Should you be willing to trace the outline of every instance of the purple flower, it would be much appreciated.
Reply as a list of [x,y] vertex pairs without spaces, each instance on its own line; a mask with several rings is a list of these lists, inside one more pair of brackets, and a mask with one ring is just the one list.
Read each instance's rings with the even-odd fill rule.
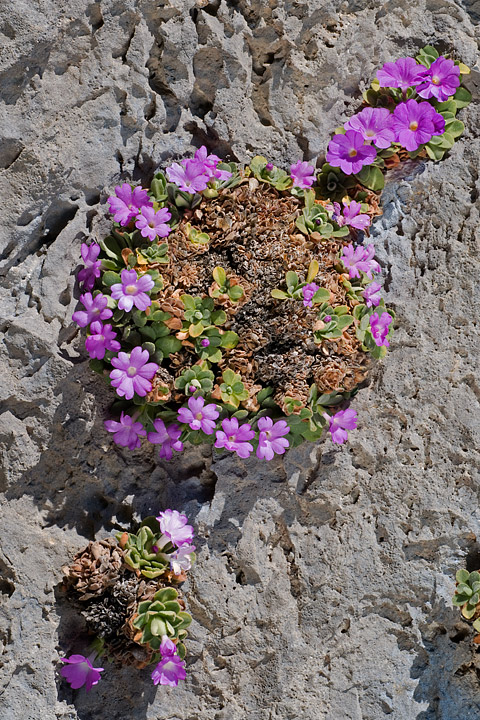
[[333,137],[329,144],[326,159],[329,164],[334,167],[340,167],[343,172],[348,175],[358,173],[364,165],[370,165],[376,158],[376,149],[370,145],[364,145],[364,140],[362,134],[353,130],[347,130],[345,134],[338,134]]
[[381,286],[378,282],[373,282],[367,285],[362,293],[362,295],[366,302],[366,307],[378,306],[380,302],[381,298],[380,294]]
[[332,416],[325,415],[329,421],[329,429],[331,433],[332,442],[338,444],[342,444],[348,440],[348,435],[347,430],[352,430],[357,428],[357,413],[352,409],[347,409],[345,410],[340,410]]
[[436,112],[432,106],[426,101],[419,103],[412,99],[398,105],[395,109],[393,115],[393,125],[396,135],[396,141],[398,142],[409,151],[414,151],[422,144],[428,143],[432,136],[443,134],[445,123],[443,116]]
[[90,333],[85,342],[85,346],[91,358],[104,359],[106,350],[117,352],[121,349],[121,344],[115,339],[117,334],[112,328],[111,324],[102,325],[101,321],[93,321],[90,326]]
[[354,249],[353,243],[343,248],[343,253],[340,259],[345,267],[349,272],[349,278],[360,278],[360,271],[365,272],[370,279],[372,279],[372,272],[380,272],[381,269],[377,261],[373,259],[375,251],[373,244],[366,246],[358,246]]
[[85,327],[90,323],[97,320],[105,320],[111,317],[113,313],[108,307],[107,309],[108,298],[99,292],[94,298],[91,293],[87,292],[80,296],[80,302],[84,305],[85,309],[84,311],[77,311],[73,313],[72,320],[77,323],[81,327]]
[[255,433],[251,428],[251,424],[245,423],[239,427],[238,418],[225,418],[222,422],[222,430],[217,430],[215,445],[216,448],[225,448],[230,451],[236,452],[239,457],[243,458],[247,458],[253,450],[253,446],[248,441],[255,437]]
[[387,148],[395,141],[395,134],[392,127],[392,116],[389,110],[385,108],[375,108],[367,107],[347,121],[344,126],[346,130],[353,130],[359,132],[367,142],[373,142],[377,147],[382,149]]
[[205,173],[205,165],[201,162],[189,159],[184,161],[183,166],[175,162],[171,167],[167,168],[166,173],[169,180],[178,186],[180,190],[190,193],[196,193],[205,190],[208,184],[209,178]]
[[302,288],[303,298],[303,303],[304,307],[312,307],[313,303],[313,298],[315,294],[320,287],[313,282],[306,285]]
[[145,311],[151,304],[151,300],[147,293],[154,287],[154,282],[152,278],[148,273],[138,276],[135,270],[131,270],[123,269],[121,273],[121,283],[116,283],[111,286],[111,296],[118,301],[118,308],[126,311],[130,311],[134,305],[139,311]]
[[454,95],[460,84],[459,76],[460,74],[460,68],[455,64],[453,60],[440,56],[432,64],[426,72],[425,81],[420,84],[417,88],[417,93],[422,97],[428,99],[434,97],[441,102],[448,100],[450,96]]
[[99,682],[100,677],[100,673],[104,671],[104,668],[94,668],[92,664],[95,661],[96,653],[94,653],[87,658],[79,654],[72,655],[68,658],[61,658],[61,661],[68,664],[60,669],[60,673],[67,681],[73,689],[80,689],[84,684],[87,692],[95,685]]
[[173,455],[173,450],[180,452],[184,449],[183,443],[179,439],[182,432],[181,428],[176,424],[172,424],[167,428],[162,419],[156,419],[153,423],[156,432],[149,432],[147,436],[148,441],[154,444],[160,444],[159,457],[162,459],[170,460]]
[[267,172],[271,172],[274,168],[274,167],[273,163],[269,162],[268,162],[265,167],[265,169]]
[[159,521],[161,531],[175,547],[179,547],[190,544],[193,538],[193,526],[187,524],[188,520],[187,516],[175,510],[168,509],[158,515],[156,519]]
[[376,312],[370,316],[370,329],[375,343],[378,347],[383,346],[389,347],[389,343],[387,339],[390,324],[392,323],[393,317],[388,312],[384,312],[380,315]]
[[200,342],[201,346],[204,347],[209,347],[210,345],[210,340],[207,338],[203,338]]
[[330,315],[325,315],[323,318],[323,322],[327,323],[331,322],[332,318]]
[[208,154],[206,146],[201,146],[195,153],[194,160],[204,165],[204,171],[210,179],[215,178],[224,181],[232,177],[232,173],[228,171],[218,169],[217,164],[222,161],[219,157],[213,154]]
[[192,430],[202,430],[205,434],[209,435],[214,432],[216,424],[215,420],[219,417],[219,413],[215,404],[205,405],[205,399],[202,397],[190,397],[188,400],[188,408],[182,407],[178,413],[178,421],[189,425]]
[[284,436],[289,433],[290,428],[284,420],[279,420],[274,424],[271,418],[267,417],[262,417],[258,420],[259,438],[259,444],[255,455],[260,459],[272,460],[275,454],[284,454],[286,448],[289,447],[289,442]]
[[78,273],[78,281],[83,282],[85,290],[92,290],[95,284],[95,279],[100,277],[100,273],[101,261],[97,260],[100,250],[100,246],[93,242],[89,247],[86,243],[82,243],[81,248],[81,255],[85,265]]
[[131,451],[141,446],[140,436],[145,436],[146,432],[141,422],[134,422],[132,417],[122,412],[120,418],[119,422],[112,420],[105,421],[104,424],[108,432],[114,433],[113,439],[116,444],[123,447],[128,447]]
[[195,546],[189,544],[185,544],[180,547],[170,555],[170,566],[175,575],[180,575],[184,571],[190,570],[192,565],[192,554],[195,550]]
[[140,212],[140,209],[146,206],[151,207],[153,204],[147,193],[147,191],[138,186],[133,189],[127,182],[119,186],[115,187],[116,196],[110,196],[107,201],[109,204],[109,210],[114,216],[114,221],[124,226],[128,225],[133,218]]
[[168,236],[171,231],[170,227],[166,222],[171,219],[171,214],[167,208],[161,208],[156,213],[153,208],[144,206],[141,210],[141,214],[137,218],[135,224],[136,228],[140,230],[142,237],[147,238],[152,242],[157,236],[164,238]]
[[185,664],[176,653],[176,645],[164,635],[160,647],[160,651],[162,655],[162,659],[157,665],[153,671],[151,677],[155,685],[161,684],[176,687],[179,680],[185,679],[186,675]]
[[400,88],[405,91],[410,87],[415,86],[422,81],[425,76],[427,69],[422,65],[417,64],[413,57],[399,58],[396,62],[388,62],[376,73],[381,87]]
[[116,389],[118,395],[129,400],[133,398],[134,392],[141,396],[145,396],[152,388],[151,380],[155,374],[159,367],[156,363],[149,363],[149,354],[147,350],[143,350],[139,345],[131,351],[130,355],[124,352],[119,352],[118,357],[112,358],[111,362],[115,369],[110,373],[111,383]]
[[360,264],[358,265],[359,269],[366,273],[367,277],[372,279],[372,273],[381,273],[381,268],[378,262],[374,258],[375,252],[375,248],[373,244],[368,244],[370,245],[364,246],[364,255],[362,260]]
[[293,182],[293,186],[302,189],[306,189],[310,188],[315,180],[315,168],[304,161],[303,162],[299,160],[296,164],[292,164],[290,168],[290,174]]
[[371,224],[371,218],[366,214],[361,214],[361,203],[352,200],[349,205],[343,200],[343,216],[341,213],[341,209],[339,203],[335,202],[333,204],[334,210],[334,214],[333,218],[340,227],[347,225],[363,230]]

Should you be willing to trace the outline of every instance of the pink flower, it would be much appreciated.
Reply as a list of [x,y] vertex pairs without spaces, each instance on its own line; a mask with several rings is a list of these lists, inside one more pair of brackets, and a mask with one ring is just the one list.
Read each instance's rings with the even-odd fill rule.
[[313,303],[313,298],[315,294],[319,288],[319,286],[312,282],[313,283],[309,283],[302,288],[303,299],[303,303],[304,307],[312,307]]
[[167,208],[162,208],[155,212],[153,208],[144,206],[137,218],[135,224],[136,228],[140,230],[142,237],[147,238],[152,242],[157,236],[163,238],[168,236],[171,231],[170,227],[167,223],[171,218],[171,214]]
[[190,570],[192,565],[192,553],[196,550],[195,546],[189,544],[185,544],[180,547],[170,555],[170,566],[175,575],[179,575],[184,571]]
[[381,87],[400,88],[405,91],[410,87],[415,86],[422,81],[426,74],[427,70],[425,66],[417,64],[414,58],[409,57],[405,58],[401,58],[394,62],[388,62],[376,73]]
[[380,294],[381,286],[378,282],[373,282],[367,285],[362,293],[362,295],[366,302],[366,307],[378,306],[380,302],[381,298]]
[[333,167],[340,167],[343,172],[348,175],[358,173],[364,165],[369,165],[373,163],[376,157],[376,151],[374,147],[370,145],[365,145],[362,134],[353,130],[347,130],[345,134],[338,134],[333,137],[329,144],[326,159],[329,164]]
[[248,458],[253,450],[253,446],[248,441],[255,437],[255,433],[251,428],[251,424],[245,423],[239,427],[238,419],[234,417],[232,418],[225,418],[222,422],[222,430],[217,430],[215,445],[216,448],[225,448],[230,451],[235,452],[240,458]]
[[145,436],[146,432],[141,422],[134,422],[132,417],[122,412],[120,418],[119,422],[111,420],[105,421],[104,424],[108,432],[114,433],[113,439],[116,444],[123,447],[128,447],[131,451],[141,446],[140,436]]
[[121,344],[116,340],[117,334],[112,328],[111,324],[102,325],[101,321],[93,321],[90,326],[90,333],[85,342],[85,346],[91,358],[102,359],[105,357],[106,350],[117,352],[121,349]]
[[115,187],[116,196],[110,196],[107,201],[109,205],[110,212],[114,215],[114,221],[124,226],[128,225],[133,218],[140,212],[141,208],[146,206],[150,207],[154,204],[149,197],[147,191],[138,186],[133,189],[130,184],[126,183]]
[[453,60],[440,56],[432,64],[426,72],[425,81],[418,85],[417,92],[421,97],[428,99],[434,97],[441,102],[448,100],[450,96],[454,95],[460,84],[459,76],[460,74],[460,68],[455,64]]
[[154,282],[152,278],[148,273],[138,276],[135,270],[131,270],[123,269],[121,273],[121,283],[116,283],[111,286],[111,296],[118,301],[118,308],[126,311],[130,311],[134,305],[139,311],[145,311],[151,304],[151,299],[147,293],[154,287]]
[[82,243],[81,248],[81,255],[85,265],[78,273],[78,278],[79,282],[83,282],[83,285],[86,290],[92,290],[95,284],[96,278],[100,277],[101,269],[101,261],[97,260],[100,250],[100,246],[93,242],[89,247],[86,243]]
[[345,267],[349,272],[349,278],[360,278],[360,271],[365,272],[368,277],[372,280],[372,272],[380,272],[381,269],[378,262],[373,259],[375,251],[373,244],[366,246],[359,245],[354,249],[353,244],[343,247],[343,253],[340,259]]
[[260,459],[272,460],[275,454],[284,454],[287,447],[289,447],[289,441],[284,436],[289,433],[290,428],[284,420],[279,420],[274,424],[271,418],[267,417],[262,417],[258,420],[259,438],[259,444],[255,455]]
[[118,357],[112,358],[111,362],[115,369],[110,373],[111,383],[116,389],[119,396],[124,397],[128,400],[133,398],[134,393],[140,396],[145,396],[152,388],[151,380],[157,371],[159,367],[156,363],[149,363],[149,354],[147,350],[143,350],[139,345],[131,351],[130,355],[124,352],[119,352]]
[[383,346],[389,347],[389,343],[387,337],[389,331],[389,327],[393,320],[393,317],[388,312],[384,312],[380,315],[376,312],[370,316],[370,329],[375,343],[378,347]]
[[346,130],[353,130],[359,132],[367,142],[373,142],[377,147],[382,149],[387,148],[395,141],[395,134],[392,127],[392,116],[389,110],[385,108],[375,108],[367,107],[347,121],[344,126]]
[[186,676],[185,664],[176,653],[176,647],[174,643],[165,636],[163,636],[160,651],[162,655],[162,659],[157,665],[153,671],[151,677],[155,685],[161,684],[176,687],[179,680],[184,680]]
[[171,167],[167,168],[166,173],[169,181],[177,185],[180,190],[190,193],[195,193],[200,192],[206,189],[210,178],[205,173],[205,164],[191,159],[183,161],[183,166],[177,163],[173,163]]
[[400,104],[395,108],[393,115],[393,125],[396,135],[396,141],[398,142],[409,151],[414,151],[422,144],[428,143],[433,135],[439,135],[443,134],[445,126],[445,119],[426,101],[419,103],[412,99]]
[[176,510],[167,509],[156,518],[159,522],[161,531],[171,543],[177,547],[190,544],[193,538],[193,526],[187,524],[188,520],[187,516],[180,513]]
[[105,320],[111,317],[113,313],[107,306],[108,302],[108,298],[99,292],[94,298],[91,293],[87,292],[80,296],[80,302],[84,305],[85,309],[84,311],[77,311],[72,314],[72,320],[77,323],[80,327],[85,327],[90,323],[97,320]]
[[216,419],[220,416],[216,404],[210,404],[205,406],[205,399],[202,397],[190,397],[188,400],[188,408],[182,407],[178,413],[178,421],[189,425],[192,430],[202,430],[205,434],[209,435],[214,432],[216,424]]
[[336,202],[333,204],[335,212],[333,218],[340,227],[347,225],[363,230],[371,224],[371,218],[366,214],[361,214],[361,203],[352,200],[349,205],[343,200],[343,216],[341,212],[340,204]]
[[162,419],[156,419],[153,423],[156,432],[149,432],[147,436],[148,441],[154,444],[160,444],[159,457],[162,459],[170,460],[173,455],[173,450],[180,452],[184,450],[183,442],[179,440],[182,432],[181,428],[176,424],[172,424],[167,428]]
[[61,668],[60,673],[67,681],[73,689],[80,689],[84,684],[87,692],[95,685],[99,682],[100,677],[100,673],[104,671],[104,668],[94,668],[92,664],[95,661],[96,653],[94,653],[87,658],[79,654],[72,655],[68,658],[61,658],[62,662],[67,663],[67,666]]
[[193,160],[203,164],[205,173],[210,179],[215,178],[224,181],[228,179],[232,176],[231,172],[224,170],[217,169],[217,164],[221,162],[221,159],[217,156],[213,154],[208,154],[206,146],[201,146],[195,153]]
[[292,164],[290,168],[290,174],[293,182],[293,186],[302,189],[307,189],[311,187],[316,179],[315,172],[315,168],[307,163],[306,161],[303,162],[299,160],[296,164]]
[[348,440],[348,435],[347,430],[357,429],[357,413],[352,409],[347,409],[345,410],[341,410],[332,416],[325,415],[329,421],[329,429],[331,433],[332,442],[338,444],[342,444]]

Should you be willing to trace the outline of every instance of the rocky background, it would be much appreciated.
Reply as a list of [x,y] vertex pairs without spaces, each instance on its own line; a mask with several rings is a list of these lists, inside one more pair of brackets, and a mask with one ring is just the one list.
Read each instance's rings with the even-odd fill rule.
[[[135,453],[116,447],[102,427],[112,394],[88,368],[82,340],[70,319],[79,295],[75,280],[81,241],[106,231],[105,200],[117,182],[149,179],[156,167],[187,155],[204,142],[220,156],[244,162],[259,152],[285,167],[299,158],[315,161],[334,129],[358,108],[361,92],[383,62],[414,52],[429,41],[475,68],[468,85],[478,95],[479,0],[330,0],[169,0],[2,0],[0,7],[0,212],[1,450],[1,627],[0,720],[311,720],[480,720],[480,664],[469,628],[451,606],[456,568],[478,569],[480,432],[478,203],[479,105],[460,111],[468,130],[444,162],[415,165],[391,176],[383,196],[384,215],[376,221],[372,232],[382,266],[387,302],[398,314],[392,351],[354,402],[361,423],[346,447],[335,447],[328,441],[296,449],[268,464],[191,450],[170,464],[156,461],[153,447]],[[82,623],[58,590],[62,567],[86,542],[168,506],[187,512],[197,527],[198,562],[185,587],[194,622],[190,633],[187,681],[176,689],[152,686],[148,673],[110,667],[89,695],[58,681],[58,657],[85,648]]]

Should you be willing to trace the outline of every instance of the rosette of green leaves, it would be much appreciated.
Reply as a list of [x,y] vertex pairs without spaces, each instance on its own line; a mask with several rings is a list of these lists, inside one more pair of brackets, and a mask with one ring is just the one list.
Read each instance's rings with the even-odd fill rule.
[[192,226],[191,223],[186,223],[183,227],[183,231],[186,235],[191,243],[195,245],[204,245],[208,244],[210,240],[210,236],[206,233],[200,231]]
[[304,234],[309,235],[314,232],[318,232],[323,238],[327,239],[331,237],[342,237],[349,234],[349,229],[346,225],[340,228],[336,223],[331,222],[327,211],[321,204],[315,203],[315,192],[312,190],[305,190],[304,195],[305,205],[301,214],[296,220],[296,226]]
[[[139,530],[136,534],[128,534],[128,538],[124,550],[125,554],[124,559],[125,563],[135,570],[139,570],[145,577],[152,579],[164,574],[169,565],[168,557],[164,554],[152,549],[161,536],[161,532],[155,533],[148,524],[142,524]],[[117,533],[117,539],[121,539],[122,533]]]
[[227,295],[234,302],[238,302],[244,295],[244,289],[239,285],[231,285],[230,279],[227,276],[224,268],[218,266],[214,268],[213,277],[219,288],[211,291],[212,297],[217,298],[223,295]]
[[141,257],[150,264],[156,263],[163,264],[168,264],[169,260],[168,253],[168,243],[163,243],[154,242],[149,245],[138,248],[138,252]]
[[[222,357],[222,349],[234,349],[240,340],[238,334],[232,331],[224,331],[214,327],[211,327],[206,329],[202,335],[195,339],[195,351],[201,360],[207,360],[212,363],[219,363]],[[202,339],[208,339],[209,345],[205,348],[202,343]]]
[[227,318],[226,313],[222,310],[214,310],[214,300],[209,297],[205,298],[195,297],[186,294],[181,296],[185,309],[184,317],[187,324],[186,328],[191,337],[199,337],[205,330],[213,325],[219,326],[225,323]]
[[[175,380],[175,387],[183,392],[187,396],[194,394],[195,392],[200,391],[202,395],[210,393],[213,388],[214,376],[213,372],[208,368],[208,363],[204,362],[200,365],[195,365],[183,371]],[[191,387],[195,388],[195,390],[191,391]]]
[[[354,321],[354,317],[350,315],[348,306],[338,306],[334,308],[325,303],[320,306],[319,310],[318,319],[325,323],[324,328],[314,331],[314,339],[315,343],[319,344],[325,339],[331,340],[340,338],[346,328],[350,326]],[[325,317],[330,317],[330,321],[325,321]]]
[[[385,307],[384,300],[382,299],[377,307],[368,308],[363,303],[354,307],[353,314],[356,324],[356,337],[362,344],[362,349],[369,352],[375,359],[383,358],[387,353],[387,346],[377,346],[373,338],[370,327],[370,316],[376,312],[378,313],[379,317],[385,312],[388,312],[395,321],[395,315],[394,311]],[[392,322],[389,327],[387,338],[390,338],[393,333],[393,327],[394,323]]]
[[[163,635],[173,640],[183,640],[187,634],[186,629],[191,624],[192,618],[190,614],[183,611],[178,601],[178,591],[171,587],[167,587],[160,590],[156,593],[151,601],[147,600],[139,603],[136,616],[132,627],[142,631],[141,644],[147,644],[154,650],[159,650]],[[181,658],[185,654],[177,644],[177,651]]]
[[[158,302],[152,302],[151,311],[148,316],[137,311],[133,313],[133,320],[138,329],[141,340],[142,347],[148,351],[152,359],[160,363],[163,359],[171,354],[178,352],[182,346],[181,341],[171,334],[171,331],[164,322],[172,318],[171,314],[158,309]],[[128,338],[132,343],[132,338]]]
[[220,390],[222,401],[227,404],[237,408],[242,401],[246,400],[249,396],[248,391],[241,379],[240,374],[237,374],[232,370],[228,368],[222,374],[223,381],[220,385]]
[[[271,291],[271,297],[282,300],[289,299],[303,299],[302,289],[314,279],[318,271],[318,264],[315,260],[310,263],[307,275],[306,282],[300,282],[298,274],[293,271],[287,271],[285,278],[287,287],[286,291],[276,288]],[[313,303],[321,303],[330,298],[330,291],[324,288],[319,288],[316,292],[312,299]]]
[[339,168],[333,167],[326,162],[322,167],[317,179],[318,185],[316,189],[316,194],[319,199],[340,201],[344,196],[348,194],[348,190],[355,186],[355,179],[351,176],[345,175]]
[[285,171],[275,166],[274,166],[272,170],[267,170],[266,168],[268,161],[264,156],[255,156],[250,163],[249,167],[256,178],[261,181],[266,182],[270,184],[280,191],[286,190],[288,188],[292,185],[292,180],[289,174]]
[[467,619],[471,619],[475,614],[480,601],[480,573],[476,571],[469,573],[467,570],[461,569],[456,574],[457,585],[451,602],[456,606],[461,607],[462,615]]

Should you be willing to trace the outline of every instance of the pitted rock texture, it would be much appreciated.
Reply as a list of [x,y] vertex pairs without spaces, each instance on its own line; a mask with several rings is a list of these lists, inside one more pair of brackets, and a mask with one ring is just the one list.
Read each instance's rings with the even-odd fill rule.
[[[114,445],[103,427],[112,393],[88,368],[82,339],[70,319],[79,295],[75,280],[81,240],[106,232],[105,199],[119,181],[149,180],[157,166],[188,155],[204,141],[220,156],[245,162],[257,152],[286,167],[299,158],[316,162],[332,131],[358,108],[362,91],[382,63],[413,52],[428,42],[453,52],[474,69],[468,83],[478,99],[478,2],[445,0],[338,1],[190,0],[71,0],[4,0],[0,8],[1,225],[0,270],[2,514],[0,720],[378,720],[479,720],[480,664],[468,628],[450,602],[458,567],[478,568],[480,431],[478,203],[479,105],[461,111],[467,132],[443,162],[413,165],[390,177],[382,199],[384,212],[371,231],[383,269],[386,300],[397,312],[397,329],[390,354],[353,403],[361,419],[347,446],[305,445],[268,464],[221,455],[212,460],[209,448],[191,449],[169,465],[156,460],[153,448],[131,453]],[[85,544],[168,506],[187,512],[197,526],[198,561],[184,589],[194,620],[190,634],[187,681],[176,689],[153,687],[148,674],[109,666],[92,693],[74,692],[58,678],[58,657],[86,649],[83,624],[59,589],[60,569]]]

